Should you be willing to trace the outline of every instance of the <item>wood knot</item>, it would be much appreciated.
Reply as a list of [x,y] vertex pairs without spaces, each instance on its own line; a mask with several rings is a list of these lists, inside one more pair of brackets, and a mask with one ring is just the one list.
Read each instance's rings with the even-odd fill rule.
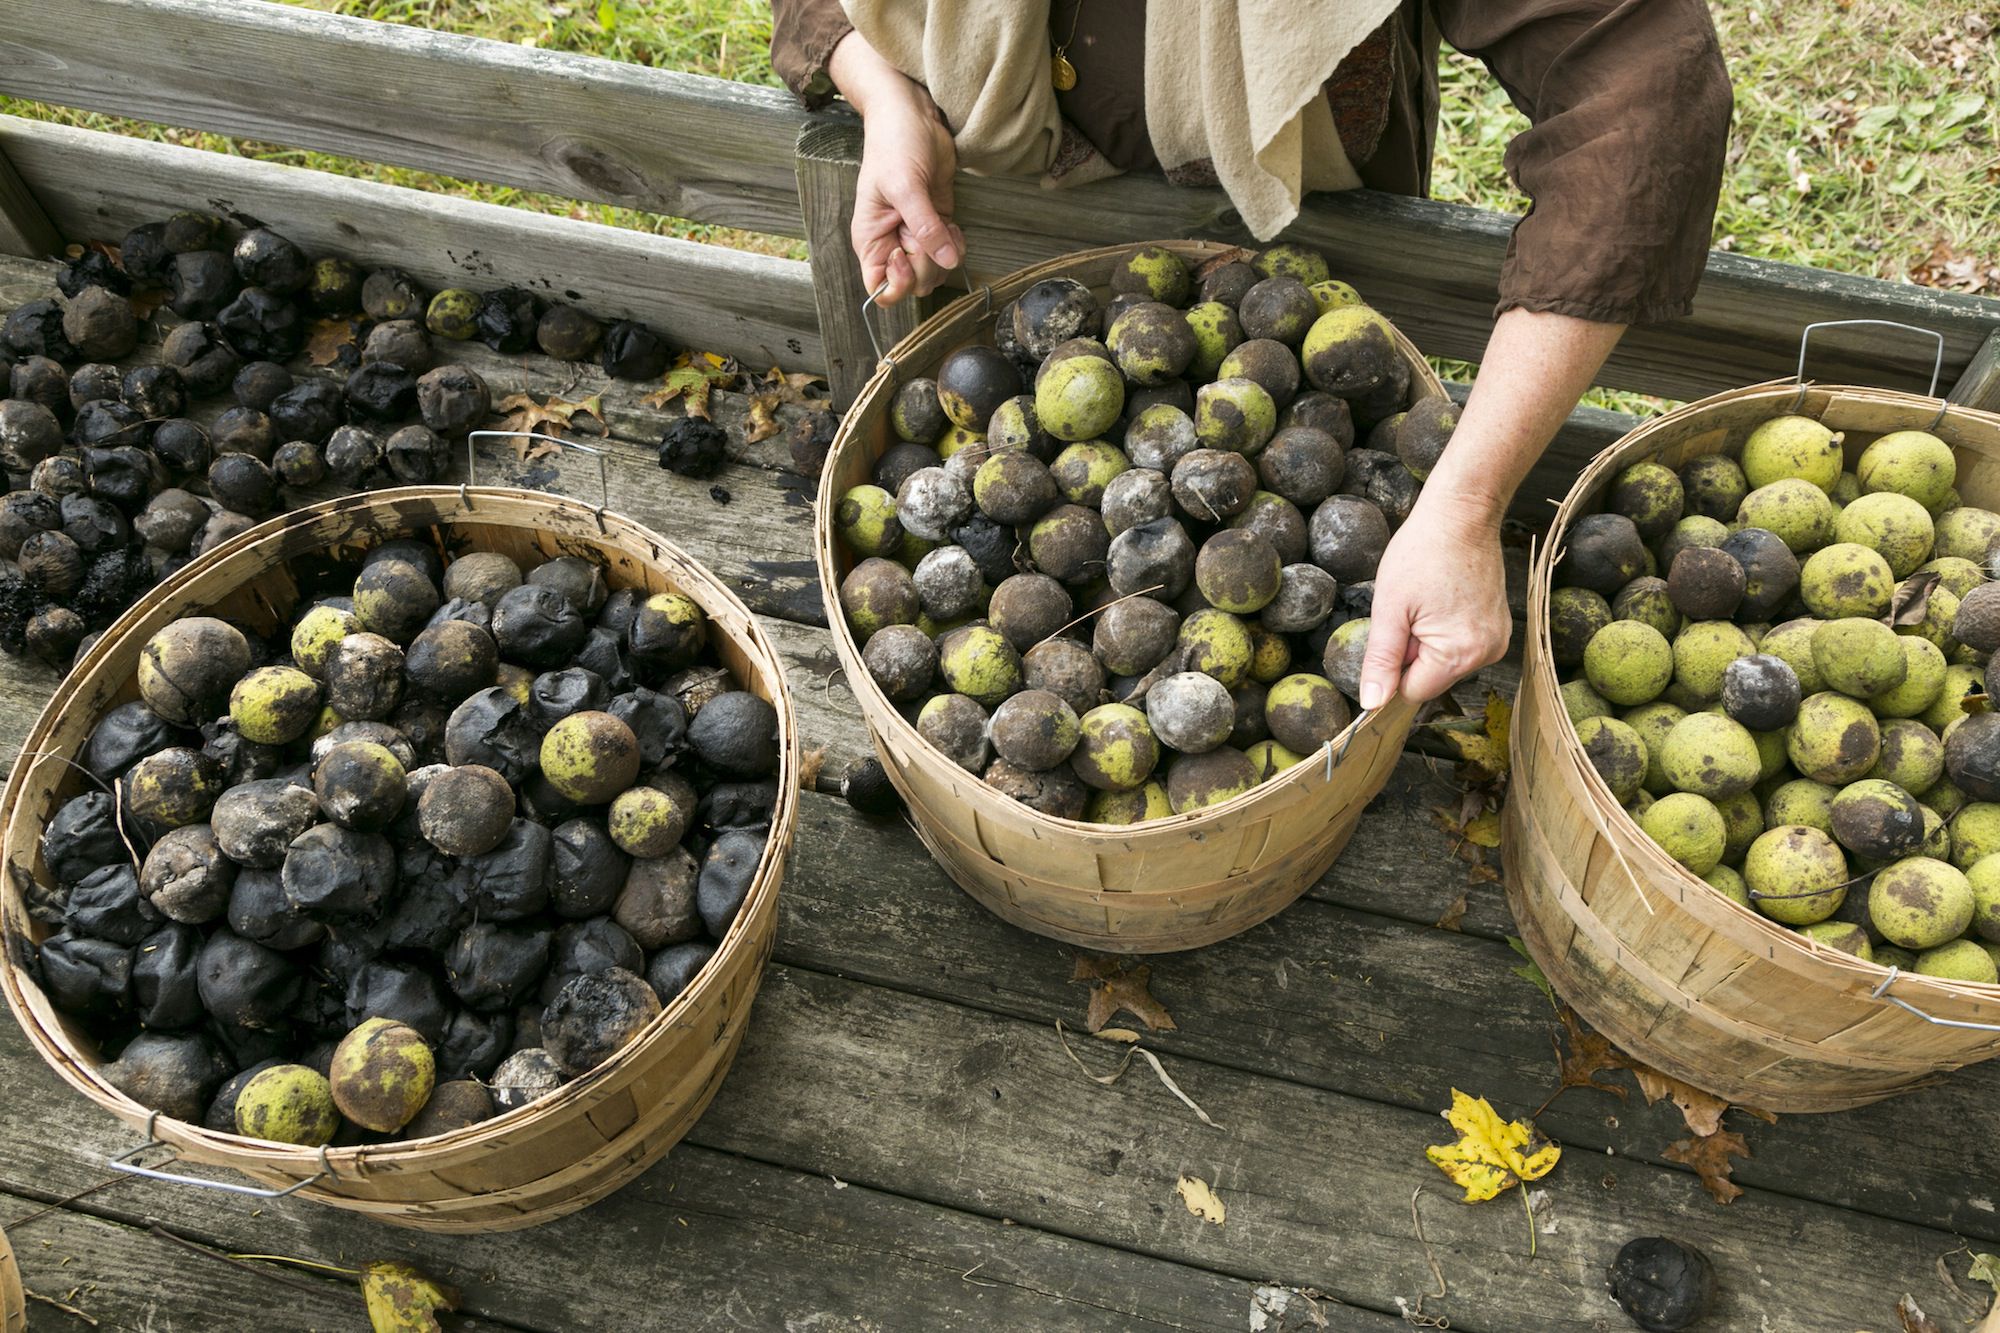
[[591,193],[599,198],[635,202],[649,196],[648,182],[641,173],[614,158],[597,146],[574,139],[559,139],[549,145],[548,156],[552,162],[582,183]]

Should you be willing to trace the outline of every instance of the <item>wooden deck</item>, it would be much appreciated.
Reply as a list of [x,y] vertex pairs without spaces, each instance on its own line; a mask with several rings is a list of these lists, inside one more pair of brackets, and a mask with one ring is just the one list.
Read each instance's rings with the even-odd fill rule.
[[[807,744],[826,748],[819,792],[804,799],[774,959],[734,1072],[687,1142],[636,1184],[583,1214],[531,1231],[468,1239],[404,1232],[301,1201],[260,1202],[170,1185],[126,1180],[41,1212],[112,1177],[102,1159],[132,1146],[131,1134],[59,1085],[9,1022],[0,1030],[0,1211],[30,1290],[77,1308],[106,1330],[365,1326],[358,1292],[337,1274],[218,1255],[276,1253],[335,1265],[403,1258],[460,1287],[465,1311],[449,1327],[756,1330],[1397,1329],[1416,1302],[1463,1333],[1631,1328],[1605,1294],[1604,1268],[1626,1238],[1663,1233],[1701,1245],[1716,1262],[1721,1300],[1706,1329],[1780,1333],[1896,1328],[1896,1298],[1909,1291],[1943,1328],[1963,1328],[1990,1293],[1965,1279],[1966,1251],[2000,1250],[2000,1139],[1992,1129],[2000,1069],[1973,1069],[1913,1096],[1850,1113],[1761,1123],[1731,1112],[1752,1153],[1734,1169],[1743,1197],[1722,1207],[1663,1152],[1687,1131],[1672,1105],[1568,1090],[1538,1118],[1565,1156],[1534,1192],[1533,1226],[1518,1194],[1467,1207],[1422,1152],[1450,1134],[1438,1115],[1455,1086],[1525,1115],[1556,1090],[1555,1015],[1504,940],[1513,931],[1498,884],[1473,883],[1432,813],[1456,800],[1446,772],[1410,754],[1335,869],[1288,913],[1232,942],[1152,961],[1152,990],[1177,1025],[1143,1040],[1216,1127],[1204,1124],[1140,1062],[1112,1087],[1090,1081],[1065,1050],[1103,1074],[1119,1050],[1081,1034],[1088,999],[1071,950],[1002,925],[948,883],[903,824],[862,820],[827,790],[866,742],[827,645],[811,564],[809,486],[786,471],[782,439],[740,446],[725,476],[695,483],[658,470],[651,445],[666,414],[609,393],[617,507],[658,528],[708,563],[760,613],[787,658]],[[0,749],[11,755],[54,677],[9,658],[0,664]],[[605,387],[593,371],[477,356],[498,387],[578,397]],[[45,267],[0,261],[0,309],[51,287]],[[1183,1174],[1211,1184],[1228,1209],[1220,1227],[1191,1215],[1174,1191]],[[565,465],[534,480],[592,499],[595,470]],[[88,1326],[37,1302],[32,1327]],[[718,418],[741,423],[744,401],[718,395]],[[1433,924],[1465,895],[1459,930]],[[520,475],[510,456],[483,463],[501,478]]]

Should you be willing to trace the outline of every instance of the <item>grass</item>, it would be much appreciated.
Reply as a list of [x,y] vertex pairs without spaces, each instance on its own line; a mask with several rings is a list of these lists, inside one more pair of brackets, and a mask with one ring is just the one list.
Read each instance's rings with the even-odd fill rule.
[[[1723,250],[1897,280],[1913,280],[2000,296],[2000,264],[1990,255],[1990,239],[2000,226],[2000,95],[2000,50],[1989,0],[1928,0],[1921,23],[1909,23],[1906,0],[1712,0],[1711,8],[1736,85],[1736,123],[1713,243]],[[314,9],[658,66],[771,85],[769,4],[759,0],[288,0]],[[263,158],[791,257],[804,257],[798,241],[405,170],[0,98],[0,110]],[[1503,170],[1504,147],[1526,122],[1478,62],[1448,51],[1441,64],[1443,104],[1433,190],[1435,197],[1513,212],[1527,205]],[[1630,411],[1656,410],[1661,401],[1631,394],[1595,394],[1589,401]],[[1441,363],[1453,376],[1471,373],[1463,363]]]

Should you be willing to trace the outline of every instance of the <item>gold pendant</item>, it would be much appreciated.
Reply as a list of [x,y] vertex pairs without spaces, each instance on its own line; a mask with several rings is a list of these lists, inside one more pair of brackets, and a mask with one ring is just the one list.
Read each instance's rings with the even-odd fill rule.
[[1053,86],[1059,91],[1068,91],[1074,88],[1077,82],[1077,74],[1074,67],[1059,50],[1053,55],[1051,70]]

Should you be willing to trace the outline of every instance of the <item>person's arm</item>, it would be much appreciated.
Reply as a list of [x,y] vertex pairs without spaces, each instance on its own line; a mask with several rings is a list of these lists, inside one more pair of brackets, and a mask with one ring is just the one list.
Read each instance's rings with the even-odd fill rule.
[[1500,525],[1514,493],[1623,333],[1623,326],[1516,308],[1497,320],[1474,387],[1446,449],[1424,484],[1415,508],[1390,542],[1378,572],[1359,700],[1363,708],[1376,708],[1398,691],[1419,702],[1440,696],[1453,682],[1505,656],[1512,629],[1501,556]]
[[1504,656],[1511,633],[1498,540],[1500,522],[1514,491],[1593,378],[1626,325],[1685,315],[1705,261],[1726,150],[1732,92],[1703,0],[1433,0],[1441,32],[1454,46],[1485,61],[1532,125],[1507,148],[1506,168],[1534,203],[1511,239],[1500,282],[1498,318],[1470,398],[1449,446],[1379,565],[1360,703],[1376,707],[1398,689],[1419,702],[1437,697],[1454,681]]
[[879,304],[894,305],[910,293],[927,294],[958,264],[964,248],[963,235],[951,221],[956,156],[951,133],[927,90],[892,66],[857,32],[849,31],[834,48],[827,68],[833,83],[863,117],[864,143],[850,238],[862,269],[864,284],[871,291],[887,279]]

